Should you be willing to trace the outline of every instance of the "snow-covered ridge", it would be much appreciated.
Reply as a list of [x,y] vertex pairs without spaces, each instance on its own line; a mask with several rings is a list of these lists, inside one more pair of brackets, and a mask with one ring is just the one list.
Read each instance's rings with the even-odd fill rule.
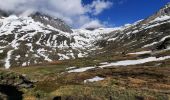
[[[12,66],[28,66],[32,64],[36,64],[44,62],[49,62],[57,60],[74,59],[77,57],[84,57],[88,56],[88,52],[91,52],[91,48],[96,49],[98,48],[93,44],[93,42],[98,39],[103,37],[100,35],[108,33],[114,30],[115,29],[110,28],[104,29],[105,28],[98,29],[94,31],[84,30],[86,29],[73,30],[74,32],[72,33],[64,32],[59,29],[54,28],[53,26],[36,21],[31,17],[12,15],[8,17],[4,17],[0,19],[0,43],[4,45],[0,46],[1,53],[5,53],[3,52],[7,50],[7,55],[4,59],[4,65],[6,68],[10,68]],[[25,51],[21,50],[25,48]],[[30,60],[30,57],[34,59]],[[44,18],[48,20],[46,17]]]
[[[13,52],[14,52],[23,48],[20,48],[23,42],[27,42],[24,45],[31,49],[28,51],[40,58],[43,57],[45,61],[53,61],[49,58],[49,54],[45,54],[46,51],[44,47],[49,47],[53,49],[54,49],[57,47],[65,48],[69,48],[68,43],[67,45],[64,41],[60,43],[56,40],[58,36],[61,36],[70,39],[72,35],[66,32],[63,32],[58,29],[51,27],[53,26],[47,25],[45,27],[45,25],[39,22],[35,22],[31,17],[19,17],[15,15],[11,15],[10,17],[4,18],[0,20],[1,23],[0,32],[1,43],[7,44],[6,45],[2,47],[4,50],[10,47],[12,48],[7,53],[7,57],[5,60],[5,67],[8,68],[11,66],[11,61],[9,60],[14,59],[10,56],[13,56]],[[8,39],[8,37],[3,40],[2,40],[4,36],[13,36],[10,38],[13,38],[12,41]],[[38,32],[39,34],[39,39],[35,40],[33,40],[34,36],[35,38]],[[35,48],[35,46],[39,46],[43,46],[43,47],[36,50],[32,48]],[[27,65],[31,62],[27,61],[21,64],[26,66],[26,64],[24,63],[27,63]],[[56,34],[52,34],[55,30]],[[35,62],[37,62],[36,59]],[[36,45],[34,46],[32,45]],[[25,57],[27,57],[26,55]],[[46,38],[47,37],[49,38]]]
[[84,47],[88,47],[86,48],[93,46],[93,42],[97,41],[95,40],[99,40],[103,38],[105,38],[101,35],[107,34],[111,32],[116,30],[120,30],[122,28],[100,28],[93,30],[93,31],[85,29],[74,29],[73,32],[72,36],[74,37],[77,42],[80,41],[82,42],[79,42],[80,44],[76,46],[81,47],[82,45],[82,49]]

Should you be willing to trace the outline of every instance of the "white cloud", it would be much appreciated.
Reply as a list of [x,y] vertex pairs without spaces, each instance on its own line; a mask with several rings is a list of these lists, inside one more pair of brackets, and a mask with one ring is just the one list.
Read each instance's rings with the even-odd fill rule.
[[[93,25],[95,23],[98,24],[98,25],[102,23],[98,20],[92,20],[94,19],[89,16],[97,15],[101,13],[102,13],[102,11],[110,7],[112,3],[108,1],[100,0],[94,0],[91,4],[85,5],[83,5],[82,0],[0,0],[0,9],[8,11],[13,11],[16,13],[21,13],[24,15],[30,14],[32,12],[38,11],[43,12],[52,16],[53,16],[61,18],[69,24],[73,26],[74,27],[80,27],[89,25]],[[92,23],[94,23],[93,24],[89,24]]]
[[81,28],[98,28],[103,27],[105,26],[101,24],[99,20],[93,20],[88,23],[84,24]]
[[92,2],[93,3],[87,6],[87,8],[90,10],[88,11],[94,14],[94,15],[98,15],[99,14],[104,10],[110,8],[112,4],[110,1],[98,0],[96,0]]

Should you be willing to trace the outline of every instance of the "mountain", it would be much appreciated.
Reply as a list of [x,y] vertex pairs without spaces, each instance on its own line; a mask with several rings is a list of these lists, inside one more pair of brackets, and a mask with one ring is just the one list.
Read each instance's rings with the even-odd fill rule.
[[45,25],[49,25],[64,32],[72,33],[72,30],[70,28],[65,22],[58,18],[54,18],[50,16],[43,14],[42,14],[38,12],[34,13],[29,16],[34,19],[34,21],[42,23]]
[[[11,66],[26,66],[32,64],[36,64],[41,62],[61,59],[65,56],[62,54],[58,54],[58,52],[61,52],[60,49],[64,48],[69,50],[69,45],[74,42],[74,40],[71,35],[71,30],[63,21],[56,19],[49,19],[52,17],[48,17],[43,15],[37,14],[30,16],[32,17],[22,17],[14,15],[9,15],[11,16],[1,18],[0,23],[1,21],[1,26],[0,30],[1,34],[0,33],[1,55],[1,59],[5,59],[5,61],[1,61],[2,64],[5,63],[5,67],[8,68]],[[62,50],[63,53],[66,53],[70,51],[66,51]],[[52,22],[47,23],[48,21],[46,20],[51,20]],[[46,23],[42,23],[43,20]],[[63,32],[66,31],[68,32]]]
[[[170,4],[167,4],[166,6],[162,8],[157,12],[150,17],[147,18],[143,20],[138,21],[133,24],[126,26],[120,30],[111,32],[108,38],[109,39],[104,39],[98,42],[98,43],[101,47],[105,47],[110,53],[110,50],[117,52],[119,51],[120,53],[124,52],[126,53],[134,51],[140,49],[148,49],[153,51],[156,50],[168,49],[170,45],[170,40],[169,36],[170,30]],[[104,41],[103,45],[102,45],[99,43],[103,41]]]
[[[59,60],[72,59],[74,59],[78,57],[82,57],[87,56],[88,52],[90,52],[91,43],[92,40],[88,39],[93,35],[87,36],[85,35],[88,33],[84,33],[80,34],[78,30],[73,30],[60,19],[57,18],[57,19],[47,15],[39,13],[35,13],[28,16],[21,16],[6,14],[2,11],[1,16],[2,16],[0,20],[0,44],[1,44],[0,48],[0,52],[1,66],[6,66],[4,67],[8,68],[12,66],[26,66],[48,62]],[[86,31],[89,32],[91,31]]]
[[51,62],[59,60],[74,59],[84,57],[88,57],[107,53],[108,54],[123,53],[127,53],[131,51],[137,51],[142,48],[143,49],[148,49],[153,51],[156,50],[168,49],[170,45],[169,43],[170,41],[169,35],[170,29],[170,4],[168,4],[162,8],[152,16],[129,25],[124,26],[115,28],[108,28],[86,29],[72,29],[63,21],[61,19],[52,17],[48,15],[37,12],[32,14],[28,16],[12,15],[12,14],[6,12],[0,11],[0,51],[0,65],[6,67],[6,68],[18,66],[27,66]]

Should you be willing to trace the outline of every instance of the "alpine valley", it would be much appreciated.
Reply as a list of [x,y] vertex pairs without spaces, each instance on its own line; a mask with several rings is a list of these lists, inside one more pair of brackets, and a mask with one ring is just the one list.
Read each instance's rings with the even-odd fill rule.
[[99,28],[73,29],[62,20],[63,19],[56,18],[40,12],[35,12],[29,15],[18,15],[0,10],[0,87],[0,100],[58,100],[170,100],[170,4],[167,4],[154,14],[148,18],[129,24],[120,27],[110,28]]

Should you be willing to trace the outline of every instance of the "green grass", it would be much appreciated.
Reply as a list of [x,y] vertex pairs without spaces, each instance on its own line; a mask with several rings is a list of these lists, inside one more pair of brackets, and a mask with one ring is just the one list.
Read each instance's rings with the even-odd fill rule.
[[60,73],[65,71],[65,69],[69,66],[61,65],[49,65],[45,66],[40,66],[26,67],[18,67],[10,69],[11,70],[17,73],[22,74],[26,74],[29,78],[39,80],[40,78],[40,80],[45,76],[51,74]]
[[168,96],[166,95],[153,92],[137,90],[125,89],[120,89],[116,87],[112,86],[107,87],[103,87],[89,86],[91,87],[84,85],[68,85],[66,86],[60,87],[60,88],[53,92],[52,91],[52,95],[56,96],[69,97],[69,96],[73,98],[78,97],[80,99],[87,97],[92,99],[88,99],[90,100],[108,100],[110,99],[115,100],[137,100],[137,98],[156,98],[156,100],[168,100]]

